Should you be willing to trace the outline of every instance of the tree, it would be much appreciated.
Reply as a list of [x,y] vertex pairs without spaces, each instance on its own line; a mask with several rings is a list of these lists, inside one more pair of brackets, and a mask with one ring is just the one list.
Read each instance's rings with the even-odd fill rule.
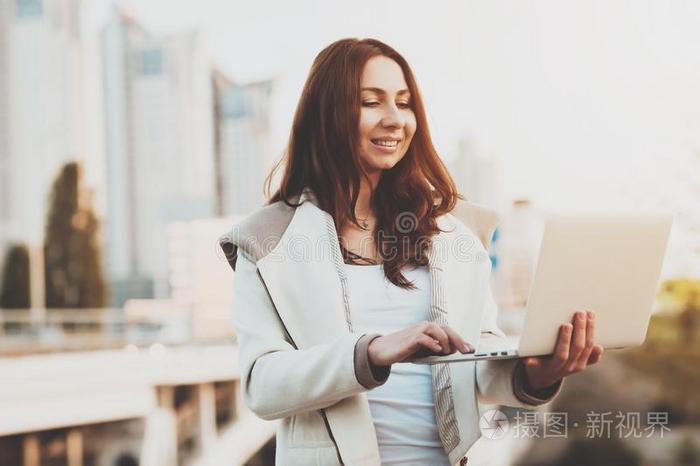
[[46,227],[44,247],[46,298],[46,308],[92,308],[106,306],[107,292],[101,264],[98,236],[99,222],[93,211],[89,192],[81,188],[81,169],[77,162],[70,162],[63,167],[53,184]]
[[30,294],[30,273],[29,252],[26,246],[22,244],[15,244],[10,246],[6,255],[4,262],[2,276],[2,284],[0,288],[0,308],[11,309],[25,309],[30,308],[31,303]]

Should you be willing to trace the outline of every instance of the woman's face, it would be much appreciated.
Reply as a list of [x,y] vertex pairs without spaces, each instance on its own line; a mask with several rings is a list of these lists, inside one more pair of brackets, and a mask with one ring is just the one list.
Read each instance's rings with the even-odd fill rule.
[[396,165],[406,153],[416,129],[416,119],[410,105],[411,97],[401,67],[393,60],[384,56],[377,56],[370,59],[365,65],[361,80],[361,110],[359,124],[359,135],[360,159],[364,167],[370,175],[389,169]]

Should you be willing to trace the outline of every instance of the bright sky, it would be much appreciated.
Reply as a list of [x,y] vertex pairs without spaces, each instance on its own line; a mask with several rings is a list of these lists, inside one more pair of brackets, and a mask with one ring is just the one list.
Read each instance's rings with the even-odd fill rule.
[[[353,2],[313,0],[278,1],[184,0],[122,0],[132,13],[150,29],[163,33],[196,27],[205,32],[214,62],[240,82],[276,77],[278,82],[273,120],[275,146],[282,150],[297,100],[313,57],[326,45],[340,37],[378,37],[398,49],[411,62],[424,96],[436,145],[445,160],[454,159],[459,138],[467,138],[480,156],[499,158],[504,199],[526,196],[545,209],[591,209],[640,206],[665,207],[681,213],[700,209],[700,93],[700,2],[689,0],[569,0],[536,0],[442,1],[428,7],[425,1],[358,0]],[[109,0],[95,0],[93,4],[96,19]]]

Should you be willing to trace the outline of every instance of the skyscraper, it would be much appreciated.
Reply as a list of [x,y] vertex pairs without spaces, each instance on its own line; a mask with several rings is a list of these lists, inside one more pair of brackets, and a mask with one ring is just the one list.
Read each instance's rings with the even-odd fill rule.
[[215,131],[215,163],[217,214],[226,216],[247,214],[264,204],[263,186],[271,158],[270,147],[270,103],[273,84],[270,80],[241,85],[234,83],[218,70],[213,71]]
[[112,280],[117,303],[130,295],[163,297],[168,295],[168,259],[165,237],[167,224],[172,221],[209,217],[213,214],[213,143],[210,74],[211,67],[198,32],[188,32],[162,37],[151,34],[127,15],[115,9],[102,33],[107,184],[107,268]]
[[0,0],[0,246],[7,240],[21,240],[36,244],[42,242],[48,195],[52,180],[62,164],[69,160],[82,159],[84,150],[83,124],[84,118],[82,83],[82,49],[80,40],[80,0]]
[[0,0],[0,252],[4,250],[3,244],[6,229],[10,221],[10,187],[9,180],[10,176],[9,149],[9,78],[8,74],[9,62],[8,58],[9,38],[9,8],[8,4],[9,0]]

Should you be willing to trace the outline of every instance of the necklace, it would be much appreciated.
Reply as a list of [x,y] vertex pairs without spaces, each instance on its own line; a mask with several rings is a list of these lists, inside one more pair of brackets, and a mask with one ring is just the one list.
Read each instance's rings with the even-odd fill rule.
[[367,229],[369,228],[369,223],[368,221],[372,213],[370,209],[367,215],[363,218],[356,214],[355,216],[356,218],[360,223],[362,227],[362,228]]
[[367,219],[368,221],[369,216],[368,216],[363,219],[359,219],[363,227],[363,228],[367,229],[369,224],[368,225]]

